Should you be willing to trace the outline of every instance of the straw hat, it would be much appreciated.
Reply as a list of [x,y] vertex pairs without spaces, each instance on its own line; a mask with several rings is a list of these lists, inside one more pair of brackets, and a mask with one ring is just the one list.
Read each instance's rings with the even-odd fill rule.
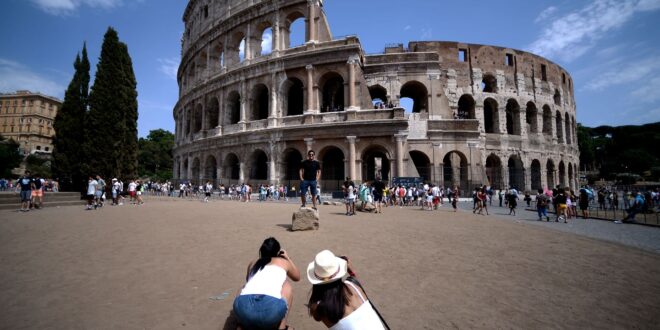
[[307,277],[311,284],[315,285],[329,283],[343,278],[347,273],[347,260],[337,257],[329,250],[324,250],[317,254],[313,262],[310,263],[307,268]]

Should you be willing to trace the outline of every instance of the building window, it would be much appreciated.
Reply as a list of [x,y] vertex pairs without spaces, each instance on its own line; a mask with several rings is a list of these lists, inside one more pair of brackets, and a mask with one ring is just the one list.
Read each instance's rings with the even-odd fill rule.
[[458,52],[458,61],[461,62],[466,62],[467,60],[467,50],[465,49],[459,49]]
[[546,65],[542,64],[541,65],[541,77],[542,81],[547,81],[547,72]]
[[45,151],[48,152],[49,151],[49,147],[45,147]]
[[205,5],[203,9],[204,13],[204,18],[208,18],[208,5]]
[[36,146],[36,150],[41,150],[41,146]]
[[505,64],[508,66],[512,66],[514,65],[514,61],[513,54],[506,54],[505,60]]

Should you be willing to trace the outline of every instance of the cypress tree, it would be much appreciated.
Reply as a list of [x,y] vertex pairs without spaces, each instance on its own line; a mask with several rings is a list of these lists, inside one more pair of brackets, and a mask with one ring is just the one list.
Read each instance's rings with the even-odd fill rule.
[[74,75],[65,93],[64,101],[55,118],[53,123],[55,134],[53,141],[54,147],[52,168],[54,176],[60,180],[61,189],[77,191],[82,189],[84,179],[81,172],[81,164],[83,160],[81,145],[84,138],[84,120],[86,111],[90,76],[89,71],[90,67],[85,43],[82,50],[82,58],[78,53],[74,62]]
[[99,174],[106,178],[114,177],[127,178],[135,176],[137,171],[137,96],[136,83],[131,61],[126,44],[119,41],[118,33],[110,26],[105,34],[94,82],[89,98],[89,111],[87,115],[85,126],[85,144],[84,149],[86,161],[88,165],[84,170],[90,175]]

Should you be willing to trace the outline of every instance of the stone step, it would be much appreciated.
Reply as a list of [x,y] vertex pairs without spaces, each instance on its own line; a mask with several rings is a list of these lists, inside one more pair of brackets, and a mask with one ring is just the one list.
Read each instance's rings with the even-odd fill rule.
[[[80,193],[71,193],[67,192],[65,193],[46,193],[43,197],[43,201],[55,201],[80,200]],[[20,199],[20,194],[16,193],[2,193],[0,196],[0,204],[10,203],[14,203]]]

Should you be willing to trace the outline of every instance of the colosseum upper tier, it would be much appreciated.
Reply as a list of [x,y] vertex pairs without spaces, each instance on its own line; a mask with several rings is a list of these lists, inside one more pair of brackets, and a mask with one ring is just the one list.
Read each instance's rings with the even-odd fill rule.
[[[199,182],[208,180],[226,184],[246,182],[254,183],[293,184],[298,181],[298,165],[309,150],[315,150],[322,167],[321,187],[325,191],[335,191],[346,176],[358,181],[368,181],[379,175],[389,181],[396,177],[419,177],[444,186],[457,185],[464,189],[481,184],[489,184],[497,188],[514,187],[523,191],[560,185],[576,188],[579,153],[576,138],[576,110],[571,76],[563,68],[540,56],[511,48],[443,41],[424,41],[386,46],[381,54],[365,54],[357,36],[333,37],[320,0],[190,0],[184,12],[185,31],[182,40],[182,60],[178,71],[179,99],[173,111],[176,127],[173,170],[175,179]],[[292,46],[295,33],[300,33],[300,45]]]

